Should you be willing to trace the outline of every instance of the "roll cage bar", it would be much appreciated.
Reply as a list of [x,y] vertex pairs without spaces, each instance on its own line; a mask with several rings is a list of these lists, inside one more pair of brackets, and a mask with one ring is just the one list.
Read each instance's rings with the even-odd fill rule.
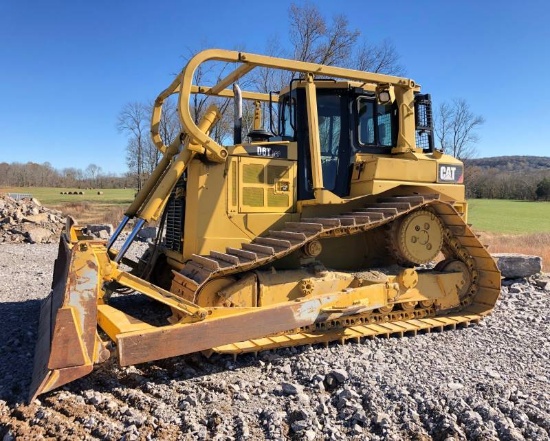
[[[178,110],[184,133],[189,137],[191,143],[202,147],[209,160],[217,162],[224,162],[228,154],[227,150],[208,135],[199,129],[192,116],[189,97],[194,94],[231,98],[235,93],[228,87],[257,67],[261,67],[302,73],[306,79],[310,91],[307,95],[311,97],[315,87],[313,80],[316,76],[338,78],[373,86],[379,97],[381,92],[387,92],[388,97],[394,97],[399,107],[399,134],[394,153],[406,152],[415,148],[414,92],[420,92],[420,87],[414,80],[400,77],[293,60],[219,49],[211,49],[200,52],[191,58],[180,74],[175,79],[155,100],[151,124],[151,133],[154,144],[163,154],[170,148],[163,143],[159,132],[162,107],[165,100],[173,94],[179,94]],[[238,67],[213,86],[193,85],[193,79],[197,68],[206,61],[217,61],[233,63],[239,63]],[[242,99],[266,102],[270,102],[270,94],[257,92],[242,91]],[[316,124],[310,128],[310,133],[315,133]],[[313,102],[308,102],[308,108],[313,108]],[[272,93],[271,99],[278,99]],[[174,143],[180,143],[177,138]]]

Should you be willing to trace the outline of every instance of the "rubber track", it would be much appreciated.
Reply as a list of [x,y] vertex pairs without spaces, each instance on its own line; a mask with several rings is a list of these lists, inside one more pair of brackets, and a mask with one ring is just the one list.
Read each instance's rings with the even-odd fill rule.
[[410,311],[396,311],[385,314],[371,314],[364,319],[359,317],[349,323],[349,318],[336,320],[331,324],[319,324],[284,334],[246,341],[215,348],[217,352],[232,353],[255,352],[274,348],[362,338],[366,337],[413,334],[463,326],[476,323],[493,309],[500,292],[500,273],[494,261],[486,249],[450,203],[439,201],[437,195],[422,196],[404,196],[379,199],[377,203],[368,204],[352,212],[330,217],[304,219],[300,222],[288,222],[283,230],[270,232],[268,236],[255,239],[251,244],[243,244],[241,249],[227,248],[226,253],[212,252],[207,256],[194,255],[182,271],[188,285],[194,286],[197,291],[208,281],[217,277],[251,270],[285,256],[313,240],[326,237],[336,237],[366,231],[387,224],[419,208],[428,208],[437,214],[444,227],[446,257],[462,260],[469,269],[472,285],[471,291],[464,300],[460,310],[437,312],[432,308]]

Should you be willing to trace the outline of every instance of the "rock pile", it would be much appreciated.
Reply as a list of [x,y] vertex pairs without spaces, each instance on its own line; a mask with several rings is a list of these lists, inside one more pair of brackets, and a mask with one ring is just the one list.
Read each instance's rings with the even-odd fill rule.
[[16,200],[8,196],[0,196],[0,243],[4,242],[11,243],[48,243],[57,241],[60,233],[65,224],[65,220],[60,211],[52,210],[42,206],[36,198]]

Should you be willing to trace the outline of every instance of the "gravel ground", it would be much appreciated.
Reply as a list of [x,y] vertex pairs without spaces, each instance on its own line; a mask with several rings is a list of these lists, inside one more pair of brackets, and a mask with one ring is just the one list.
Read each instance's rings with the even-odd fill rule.
[[208,360],[199,354],[119,369],[112,361],[100,366],[92,374],[61,389],[44,395],[30,405],[23,404],[30,382],[40,300],[48,294],[57,245],[0,244],[0,328],[3,338],[0,355],[0,440],[49,438],[129,440],[146,439],[317,439],[460,440],[465,439],[548,440],[550,433],[550,293],[521,280],[508,283],[493,314],[478,325],[457,330],[400,338],[366,340],[361,343],[295,348],[239,357],[215,355]]

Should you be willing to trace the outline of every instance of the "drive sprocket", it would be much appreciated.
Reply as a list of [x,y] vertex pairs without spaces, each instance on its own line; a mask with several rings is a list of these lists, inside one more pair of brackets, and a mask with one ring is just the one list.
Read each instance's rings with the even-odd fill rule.
[[442,225],[436,214],[429,210],[421,209],[408,214],[402,220],[398,220],[392,224],[390,235],[390,247],[397,261],[401,264],[407,266],[424,264],[434,260],[442,249],[444,238],[444,233]]

